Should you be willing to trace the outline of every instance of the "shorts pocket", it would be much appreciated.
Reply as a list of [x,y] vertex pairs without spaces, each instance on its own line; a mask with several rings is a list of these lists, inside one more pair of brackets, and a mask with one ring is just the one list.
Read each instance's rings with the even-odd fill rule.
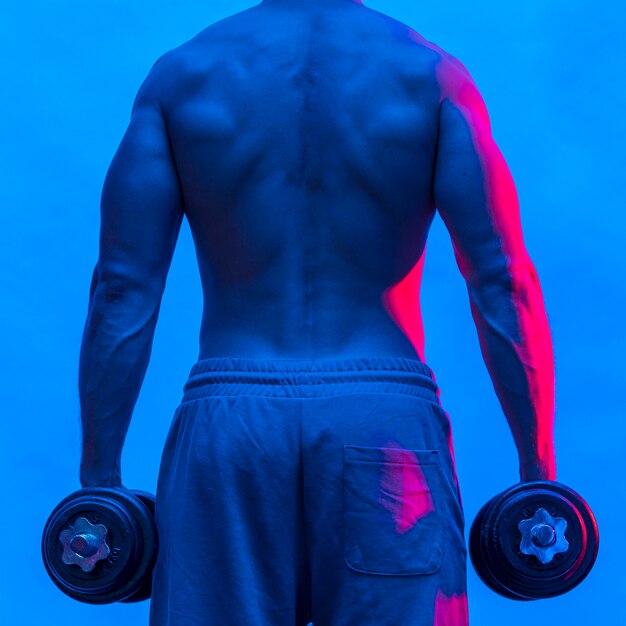
[[345,562],[353,570],[366,573],[388,575],[413,575],[434,573],[440,568],[442,557],[442,532],[440,515],[436,506],[440,499],[441,481],[438,450],[413,450],[401,448],[368,447],[345,444],[344,448],[343,467],[343,517],[342,542]]

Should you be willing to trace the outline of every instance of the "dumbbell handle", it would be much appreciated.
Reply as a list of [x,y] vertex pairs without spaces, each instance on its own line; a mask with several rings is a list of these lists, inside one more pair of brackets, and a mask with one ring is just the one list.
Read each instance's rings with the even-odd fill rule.
[[81,533],[73,536],[69,542],[69,546],[74,553],[84,558],[87,558],[94,555],[98,550],[101,543],[99,540],[98,536],[92,533]]
[[534,545],[540,548],[545,548],[553,545],[556,541],[556,535],[555,528],[548,524],[540,523],[533,526],[530,531],[530,539]]

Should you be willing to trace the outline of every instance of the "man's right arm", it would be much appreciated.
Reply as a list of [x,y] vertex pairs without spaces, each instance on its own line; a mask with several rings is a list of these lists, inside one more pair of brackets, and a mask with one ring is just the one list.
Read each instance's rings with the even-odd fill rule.
[[518,450],[521,480],[556,479],[553,434],[554,412],[554,367],[552,341],[538,276],[523,241],[517,192],[508,167],[492,136],[487,110],[480,94],[466,69],[454,57],[444,56],[438,68],[438,81],[441,88],[438,147],[434,187],[435,203],[450,235],[457,264],[466,282],[472,315],[478,334],[482,354]]

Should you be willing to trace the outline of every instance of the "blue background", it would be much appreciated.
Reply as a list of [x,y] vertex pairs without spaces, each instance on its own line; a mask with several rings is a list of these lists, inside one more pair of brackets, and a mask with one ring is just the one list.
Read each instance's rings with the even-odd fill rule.
[[[0,462],[2,479],[0,621],[8,626],[146,624],[148,604],[93,607],[68,600],[48,581],[39,557],[39,537],[47,515],[61,498],[78,487],[79,436],[77,366],[91,274],[97,253],[100,191],[107,168],[128,121],[134,94],[155,59],[217,20],[253,5],[249,2],[149,1],[37,1],[15,4],[0,0],[1,164],[0,290],[4,303],[0,310],[2,436]],[[526,244],[540,276],[554,340],[557,382],[557,477],[583,494],[595,510],[603,537],[597,565],[585,582],[567,596],[535,603],[514,603],[492,593],[469,571],[470,614],[473,626],[626,623],[624,549],[624,490],[622,463],[626,429],[624,358],[626,343],[623,318],[625,300],[624,210],[626,111],[624,24],[626,12],[622,5],[584,0],[531,0],[510,6],[500,1],[366,2],[367,6],[396,17],[461,59],[472,73],[490,110],[495,137],[510,165],[519,192]],[[443,404],[453,420],[458,466],[468,525],[483,502],[518,479],[515,448],[481,357],[464,284],[455,264],[448,234],[437,216],[429,239],[422,298],[426,332],[426,359],[437,375]],[[124,483],[154,492],[162,444],[189,368],[196,359],[201,308],[199,277],[189,231],[184,224],[165,293],[152,356],[124,451]]]

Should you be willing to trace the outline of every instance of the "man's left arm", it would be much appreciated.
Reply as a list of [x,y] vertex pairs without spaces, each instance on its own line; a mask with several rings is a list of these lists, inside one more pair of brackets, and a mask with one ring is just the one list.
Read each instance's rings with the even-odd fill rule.
[[79,386],[83,446],[79,480],[83,486],[121,486],[121,452],[131,417],[148,364],[163,291],[183,216],[181,193],[159,97],[163,87],[164,73],[157,62],[139,90],[133,106],[130,122],[106,175],[101,198],[101,222],[99,254],[91,285],[88,313],[80,351]]

